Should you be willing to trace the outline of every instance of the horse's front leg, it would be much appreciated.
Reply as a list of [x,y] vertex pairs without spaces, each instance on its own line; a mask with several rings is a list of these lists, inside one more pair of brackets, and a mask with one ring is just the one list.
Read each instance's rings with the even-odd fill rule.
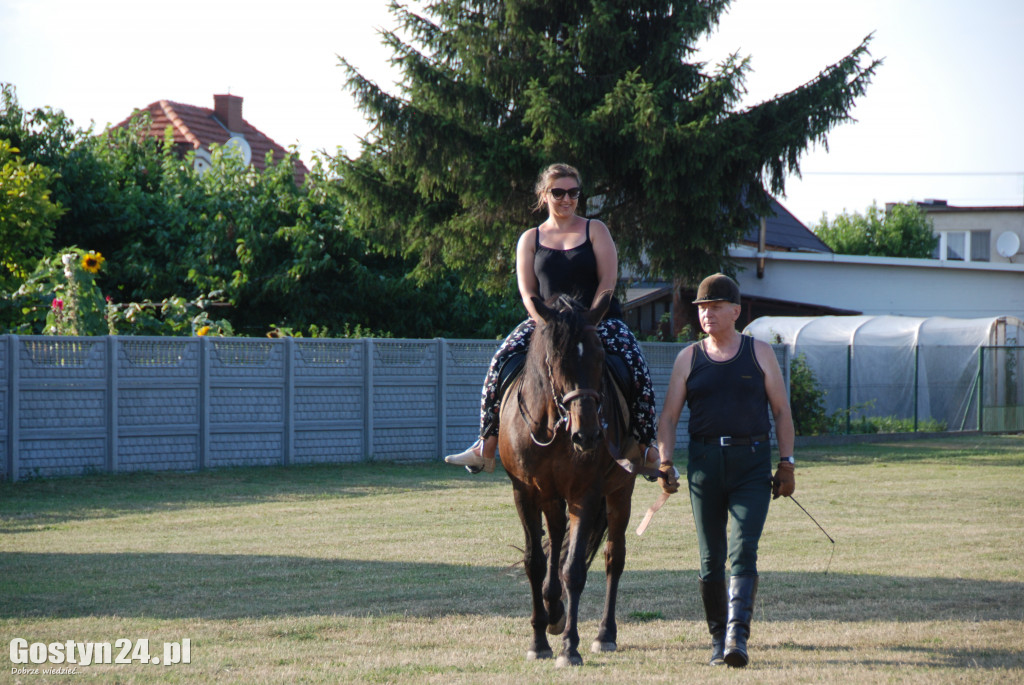
[[551,658],[553,654],[545,634],[545,629],[548,623],[548,616],[542,590],[546,583],[545,579],[546,557],[543,550],[542,539],[543,534],[540,515],[540,509],[532,497],[521,488],[525,487],[514,481],[514,498],[523,528],[525,537],[524,552],[524,566],[531,588],[532,606],[531,623],[533,630],[533,637],[526,656],[528,660]]
[[564,500],[552,501],[545,509],[549,535],[549,547],[547,563],[547,572],[544,580],[543,595],[548,618],[547,632],[552,635],[561,635],[564,631],[566,620],[565,606],[562,600],[563,588],[561,577],[561,553],[567,530],[567,520]]
[[596,653],[617,650],[617,626],[615,614],[618,586],[625,565],[626,545],[626,531],[630,520],[633,482],[626,487],[621,488],[607,497],[608,535],[605,551],[606,573],[606,591],[603,615],[598,634],[591,646],[591,651]]
[[594,524],[594,512],[600,507],[594,502],[575,505],[570,513],[569,538],[567,556],[562,567],[562,579],[566,594],[566,625],[563,634],[563,648],[556,662],[557,667],[582,665],[583,661],[579,651],[578,616],[580,599],[585,585],[587,572],[587,546],[590,532]]

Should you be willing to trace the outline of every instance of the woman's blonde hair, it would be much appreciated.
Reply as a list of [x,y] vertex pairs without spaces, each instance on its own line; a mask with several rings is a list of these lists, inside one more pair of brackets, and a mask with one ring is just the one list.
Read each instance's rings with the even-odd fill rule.
[[531,209],[536,212],[542,209],[546,206],[545,195],[550,188],[553,182],[559,179],[570,177],[575,179],[578,185],[582,186],[582,180],[580,174],[576,168],[570,165],[562,163],[555,163],[547,167],[540,175],[535,185],[535,192],[537,200],[535,204]]

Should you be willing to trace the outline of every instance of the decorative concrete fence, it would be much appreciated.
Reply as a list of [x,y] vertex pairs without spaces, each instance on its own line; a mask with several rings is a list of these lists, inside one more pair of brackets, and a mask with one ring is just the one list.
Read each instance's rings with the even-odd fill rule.
[[[9,479],[148,470],[190,470],[234,466],[357,462],[367,460],[433,460],[466,447],[477,435],[480,385],[498,341],[461,340],[177,338],[155,337],[52,337],[0,335],[0,366],[4,379],[0,396],[0,477]],[[643,343],[660,407],[680,344]],[[676,432],[680,442],[686,434],[686,412]]]

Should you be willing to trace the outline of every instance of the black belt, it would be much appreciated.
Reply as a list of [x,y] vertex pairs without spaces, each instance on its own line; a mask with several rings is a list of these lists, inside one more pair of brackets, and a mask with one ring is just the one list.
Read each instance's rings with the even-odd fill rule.
[[691,440],[701,443],[722,446],[720,447],[752,445],[767,441],[771,438],[769,434],[745,437],[729,436],[706,436],[692,435]]

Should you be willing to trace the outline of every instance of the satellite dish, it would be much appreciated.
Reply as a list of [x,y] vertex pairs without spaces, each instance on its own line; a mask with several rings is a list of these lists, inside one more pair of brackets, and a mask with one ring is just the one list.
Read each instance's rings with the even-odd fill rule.
[[224,146],[226,151],[230,154],[232,150],[237,150],[241,157],[243,164],[250,165],[252,153],[250,146],[242,135],[236,134],[231,136]]
[[999,236],[996,243],[996,249],[998,254],[1005,258],[1011,258],[1017,254],[1020,248],[1020,237],[1015,233],[1010,231],[1006,231]]

